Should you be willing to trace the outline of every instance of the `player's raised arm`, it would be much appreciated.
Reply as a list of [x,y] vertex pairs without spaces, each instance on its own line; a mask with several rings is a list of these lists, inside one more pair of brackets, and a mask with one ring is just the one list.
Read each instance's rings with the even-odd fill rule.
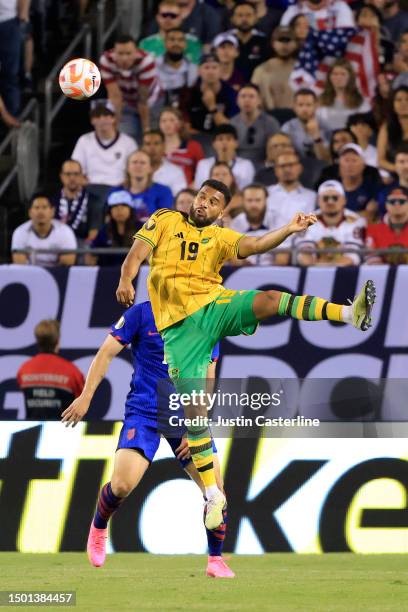
[[86,378],[84,387],[81,394],[66,408],[62,414],[62,422],[66,423],[66,426],[74,426],[81,420],[88,410],[92,399],[98,386],[105,376],[111,361],[124,347],[124,346],[109,334],[95,356],[89,368]]
[[240,240],[238,248],[238,254],[239,258],[245,258],[251,255],[256,254],[264,253],[278,246],[287,238],[294,233],[302,232],[317,221],[316,215],[312,214],[307,215],[299,212],[295,214],[291,222],[284,226],[276,230],[267,233],[258,237],[251,237],[246,235]]
[[134,301],[135,293],[133,282],[139,271],[140,266],[147,257],[152,249],[152,246],[146,242],[136,238],[121,267],[121,275],[118,287],[116,293],[116,297],[119,303],[127,307],[132,305]]

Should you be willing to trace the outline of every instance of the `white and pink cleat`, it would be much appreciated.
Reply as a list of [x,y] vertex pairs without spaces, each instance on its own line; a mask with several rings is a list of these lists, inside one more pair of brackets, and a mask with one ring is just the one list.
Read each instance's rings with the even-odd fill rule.
[[87,548],[88,557],[91,564],[96,567],[100,567],[104,564],[106,556],[106,543],[108,532],[107,528],[103,529],[99,529],[94,526],[92,522],[88,537]]
[[215,578],[234,578],[235,576],[234,572],[230,569],[221,556],[209,556],[208,561],[206,573],[207,576]]

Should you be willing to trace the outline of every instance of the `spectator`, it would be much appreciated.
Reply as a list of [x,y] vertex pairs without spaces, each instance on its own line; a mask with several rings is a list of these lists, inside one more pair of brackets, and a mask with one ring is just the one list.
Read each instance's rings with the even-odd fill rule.
[[408,11],[400,9],[398,0],[386,0],[381,8],[384,19],[383,24],[390,36],[390,39],[395,41],[399,39],[402,33],[408,30]]
[[235,217],[242,209],[242,197],[238,187],[232,170],[228,163],[217,160],[211,168],[209,178],[217,180],[225,184],[229,188],[231,195],[231,200],[224,211],[224,217]]
[[[359,250],[363,245],[366,224],[365,220],[358,215],[346,209],[346,199],[343,187],[338,181],[327,181],[318,188],[318,201],[319,209],[316,213],[318,221],[303,234],[295,238],[294,243],[297,248],[297,263],[303,266],[331,266],[342,267],[352,265],[358,265],[361,261]],[[335,248],[344,247],[344,251],[337,253],[316,253],[316,249]]]
[[354,71],[348,60],[344,59],[337,59],[330,67],[327,76],[324,89],[319,99],[319,107],[316,114],[317,118],[323,123],[332,129],[341,129],[346,127],[347,119],[351,114],[367,112],[371,110],[369,102],[364,100],[357,87]]
[[333,131],[331,137],[329,149],[330,153],[330,157],[332,164],[324,167],[316,184],[318,185],[327,180],[339,180],[339,174],[338,163],[339,153],[343,146],[349,143],[353,143],[357,144],[357,138],[347,127],[342,129]]
[[383,188],[377,196],[380,214],[382,216],[385,212],[385,202],[390,192],[394,189],[400,187],[408,190],[408,143],[406,142],[401,144],[396,153],[395,158],[395,167],[397,178],[389,185]]
[[249,0],[254,7],[255,8],[257,21],[256,26],[259,31],[265,34],[266,38],[269,40],[273,30],[278,26],[283,12],[278,8],[273,7],[271,3],[267,3],[266,0]]
[[[263,185],[255,184],[250,184],[243,190],[243,212],[233,219],[230,225],[231,229],[241,233],[255,237],[260,236],[272,230],[273,224],[267,208],[267,198],[268,194],[266,189]],[[282,256],[287,254],[270,251],[263,254],[250,256],[244,260],[236,260],[232,263],[236,265],[282,265],[286,264],[286,256],[284,262]]]
[[34,329],[34,334],[37,342],[38,354],[22,364],[17,373],[17,381],[20,388],[24,393],[26,414],[26,420],[60,420],[62,411],[70,405],[74,399],[80,395],[84,386],[84,378],[82,373],[74,364],[58,355],[60,348],[60,323],[55,319],[41,320]]
[[81,166],[79,162],[72,159],[68,159],[61,165],[60,178],[62,187],[58,194],[53,197],[51,201],[55,211],[55,218],[69,226],[74,232],[79,244],[84,241],[91,241],[96,235],[102,221],[101,209],[98,207],[94,197],[88,193],[84,187],[84,178]]
[[131,137],[118,131],[114,109],[110,103],[98,101],[91,107],[90,120],[94,130],[83,135],[78,139],[71,158],[78,161],[88,182],[87,192],[95,196],[100,211],[102,210],[111,187],[121,185],[126,168],[126,161],[128,156],[137,149],[137,144]]
[[298,47],[294,34],[290,28],[280,26],[274,30],[271,41],[274,57],[259,65],[255,70],[252,76],[252,82],[258,85],[264,108],[269,111],[275,108],[291,108],[293,105],[293,91],[289,84],[289,78],[294,68],[297,55]]
[[398,74],[408,72],[408,31],[402,33],[399,38],[397,51],[394,56],[393,61],[393,70]]
[[357,144],[361,147],[366,164],[377,167],[377,149],[374,145],[370,144],[373,135],[375,131],[375,125],[371,114],[365,113],[356,113],[358,114],[348,116],[347,127],[353,133],[357,140]]
[[[35,264],[41,266],[63,265],[68,266],[75,265],[75,254],[71,253],[59,254],[52,251],[59,250],[74,250],[78,247],[74,232],[69,226],[54,219],[54,208],[46,195],[39,193],[32,197],[28,213],[30,219],[16,228],[13,233],[11,242],[12,260],[13,264]],[[36,254],[32,253],[28,254],[20,252],[27,249],[40,250],[46,250],[51,252]]]
[[[122,189],[118,189],[111,192],[107,201],[108,213],[107,211],[108,220],[98,232],[91,244],[91,248],[125,248],[129,249],[132,245],[134,235],[141,226],[137,219],[133,205],[132,195],[126,190]],[[95,256],[90,253],[86,255],[86,261],[87,265],[111,266],[120,265],[127,254],[107,254]]]
[[294,109],[296,117],[283,124],[281,130],[290,136],[296,150],[301,157],[314,157],[321,160],[329,161],[328,144],[330,137],[330,130],[317,115],[317,101],[316,94],[311,90],[302,88],[297,91],[294,96]]
[[299,0],[298,2],[287,9],[281,19],[281,25],[289,25],[293,18],[299,14],[305,15],[309,23],[311,28],[318,30],[331,30],[334,28],[352,28],[355,24],[353,14],[350,7],[342,0],[322,0],[318,2],[317,0]]
[[140,139],[142,131],[149,130],[152,108],[159,100],[161,91],[157,75],[157,70],[154,57],[137,47],[133,39],[126,34],[117,38],[113,48],[104,52],[100,59],[101,76],[106,87],[109,99],[115,109],[119,121],[120,129],[137,140]]
[[194,182],[197,189],[201,187],[202,183],[210,177],[210,171],[215,162],[219,161],[227,163],[229,165],[234,176],[238,187],[242,190],[248,183],[252,182],[255,172],[252,162],[247,159],[237,156],[238,140],[236,128],[229,124],[218,125],[215,131],[213,138],[213,145],[216,155],[211,157],[205,158],[198,162]]
[[372,35],[370,43],[375,45],[375,49],[374,54],[378,59],[381,67],[390,67],[393,61],[394,47],[393,43],[389,38],[389,34],[382,26],[383,22],[383,18],[380,10],[375,5],[364,5],[356,12],[356,23],[358,27],[366,29],[370,31]]
[[237,92],[246,82],[242,72],[237,68],[236,63],[239,53],[238,49],[239,45],[237,38],[233,34],[227,33],[221,33],[214,39],[213,44],[214,52],[220,64],[220,76],[221,80],[231,87]]
[[198,37],[201,42],[206,46],[205,50],[207,53],[211,42],[222,29],[221,22],[221,18],[218,11],[205,2],[201,2],[198,0],[178,0],[178,5],[181,10],[183,21],[183,27],[184,31]]
[[[166,52],[164,39],[166,32],[175,28],[180,28],[183,20],[180,7],[175,0],[162,0],[159,4],[155,20],[155,24],[148,30],[156,32],[142,39],[139,44],[139,48],[157,57],[163,56]],[[186,48],[185,55],[188,60],[195,64],[198,64],[201,56],[202,45],[199,39],[192,34],[186,33]]]
[[212,133],[217,125],[224,123],[228,123],[228,119],[237,113],[239,109],[236,104],[236,92],[228,85],[221,80],[220,64],[216,55],[212,54],[207,54],[202,57],[199,70],[199,80],[192,90],[189,105],[189,115],[191,127],[194,132],[199,132]]
[[377,83],[376,92],[372,102],[372,110],[377,129],[381,127],[384,121],[384,118],[388,116],[391,112],[391,105],[390,101],[391,89],[391,85],[395,75],[389,72],[381,72],[377,78]]
[[387,214],[381,223],[371,224],[368,226],[366,244],[370,248],[383,249],[385,248],[390,249],[390,253],[379,255],[369,254],[365,263],[372,264],[386,263],[395,265],[408,263],[408,253],[393,253],[392,250],[398,248],[408,248],[408,189],[405,187],[392,187],[388,193],[385,203]]
[[188,138],[181,112],[177,109],[168,107],[163,109],[160,115],[159,127],[165,139],[165,154],[168,161],[182,168],[188,185],[192,184],[198,163],[204,158],[204,152],[199,142]]
[[236,66],[244,76],[245,81],[250,81],[254,69],[260,64],[267,59],[269,54],[268,45],[268,40],[264,33],[256,29],[257,20],[256,9],[252,2],[244,1],[234,5],[232,11],[231,22],[234,28],[227,33],[237,37],[239,44],[239,54],[236,62]]
[[188,188],[182,190],[176,195],[174,203],[174,209],[180,212],[184,213],[189,214],[192,205],[196,195],[197,195],[197,191],[192,189]]
[[378,205],[376,199],[382,185],[381,179],[377,169],[373,168],[373,176],[369,178],[365,177],[364,170],[366,166],[362,149],[359,145],[353,143],[345,145],[340,151],[339,156],[339,177],[345,191],[347,209],[367,217],[370,221],[374,221],[378,210]]
[[237,131],[239,144],[238,154],[243,157],[250,160],[255,163],[260,163],[264,160],[266,143],[269,137],[279,131],[279,125],[277,121],[261,109],[261,98],[257,86],[253,84],[248,84],[240,89],[238,96],[238,105],[241,112],[232,118],[231,123]]
[[149,130],[143,134],[143,150],[149,155],[153,174],[153,181],[169,187],[174,197],[179,190],[187,187],[187,181],[183,169],[167,160],[165,156],[165,141],[163,133],[159,130]]
[[[6,127],[11,128],[17,128],[21,127],[21,125],[20,121],[8,112],[7,108],[6,108],[3,100],[0,95],[0,117]],[[0,75],[1,73],[1,67],[0,69]]]
[[196,83],[198,76],[198,71],[197,66],[185,58],[184,54],[186,46],[185,33],[180,29],[176,28],[168,31],[165,35],[165,43],[166,53],[157,60],[157,68],[161,86],[164,92],[163,104],[180,108],[184,108],[189,90]]
[[173,204],[173,197],[170,188],[166,186],[152,181],[152,177],[153,171],[149,155],[143,151],[137,151],[129,156],[127,164],[126,178],[123,186],[131,193],[137,220],[141,225],[157,210],[161,208],[172,208]]
[[15,1],[3,1],[0,2],[0,93],[7,111],[15,118],[19,114],[21,103],[21,95],[19,83],[19,76],[21,56],[22,40],[20,28],[20,21],[28,23],[29,19],[29,0]]
[[404,140],[408,140],[408,87],[402,86],[392,91],[391,102],[391,110],[386,120],[380,128],[377,141],[378,159],[378,166],[391,172],[395,172],[395,165],[394,160],[396,150]]
[[299,48],[300,49],[302,48],[308,36],[310,29],[309,22],[307,18],[304,14],[299,14],[294,17],[290,20],[289,26],[293,32]]
[[[278,156],[282,153],[291,152],[295,151],[290,137],[282,132],[278,132],[270,137],[267,142],[266,151],[266,159],[263,165],[257,172],[255,178],[255,182],[268,186],[278,182],[275,172],[275,164]],[[313,189],[316,182],[326,164],[318,159],[306,157],[301,159],[303,170],[300,178],[300,182],[309,189]]]
[[299,180],[302,170],[300,160],[296,152],[287,151],[279,154],[276,161],[275,168],[278,183],[268,188],[268,212],[272,214],[274,218],[278,219],[277,226],[288,224],[296,212],[303,212],[309,214],[314,211],[316,204],[316,193],[302,186]]

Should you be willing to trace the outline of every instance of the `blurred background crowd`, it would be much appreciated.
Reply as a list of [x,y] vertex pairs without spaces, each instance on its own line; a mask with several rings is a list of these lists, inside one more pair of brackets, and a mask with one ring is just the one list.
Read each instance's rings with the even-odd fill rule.
[[[10,155],[0,143],[0,181],[15,166],[19,187],[10,179],[0,185],[1,261],[35,265],[115,265],[121,262],[135,232],[156,209],[167,207],[188,212],[198,187],[209,177],[224,181],[234,195],[221,223],[238,231],[258,235],[288,223],[296,211],[317,212],[318,222],[304,235],[286,240],[281,249],[231,265],[308,265],[333,266],[408,262],[408,4],[403,0],[223,0],[182,0],[95,2],[91,0],[0,0],[0,98],[1,136],[11,144]],[[93,37],[91,56],[100,68],[103,85],[91,102],[69,101],[57,108],[57,74],[63,63],[79,54],[76,48],[66,58],[63,53],[84,27]],[[19,159],[32,119],[23,109],[33,101],[38,112],[38,171],[27,186],[27,174],[35,164],[36,149],[27,147],[26,163]],[[97,29],[102,10],[107,23],[115,24],[101,46]],[[53,118],[51,145],[42,152],[42,138]],[[55,119],[47,106],[47,94],[56,109]]]

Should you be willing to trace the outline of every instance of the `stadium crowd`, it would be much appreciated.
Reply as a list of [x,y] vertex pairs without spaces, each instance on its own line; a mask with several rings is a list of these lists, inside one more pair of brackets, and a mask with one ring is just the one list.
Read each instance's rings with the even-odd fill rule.
[[[221,223],[240,232],[258,235],[287,223],[296,211],[316,212],[319,221],[304,235],[282,243],[281,249],[250,260],[233,261],[231,265],[357,265],[361,263],[408,263],[408,255],[400,250],[408,247],[408,12],[398,0],[272,0],[210,1],[188,0],[160,0],[153,21],[147,24],[137,42],[128,34],[120,34],[98,60],[105,90],[90,106],[90,131],[79,138],[70,157],[61,166],[59,187],[55,194],[36,193],[30,204],[28,221],[13,231],[12,262],[71,265],[79,260],[68,251],[76,247],[130,247],[132,236],[156,209],[167,207],[187,212],[196,191],[209,176],[224,181],[234,195]],[[90,253],[80,260],[90,265],[112,265],[123,260],[123,255]],[[16,117],[16,101],[0,80],[5,112]],[[56,249],[65,249],[65,254],[26,254],[25,249]],[[6,17],[13,19],[0,0],[0,30],[7,27]],[[0,36],[0,62],[4,65],[4,40]],[[387,253],[370,253],[370,248],[389,249]]]

